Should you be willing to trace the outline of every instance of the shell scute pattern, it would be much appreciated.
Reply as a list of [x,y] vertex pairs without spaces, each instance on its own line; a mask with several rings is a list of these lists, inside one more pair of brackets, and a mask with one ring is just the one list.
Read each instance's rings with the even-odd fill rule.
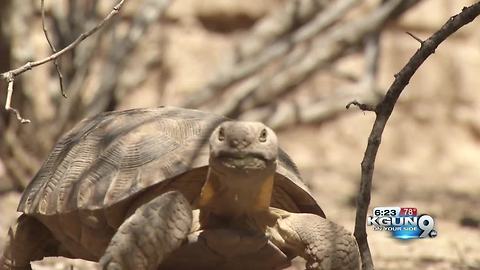
[[[58,142],[42,167],[27,188],[17,210],[27,213],[37,213],[47,215],[70,212],[79,209],[97,209],[117,202],[158,182],[182,173],[191,168],[195,162],[185,157],[195,152],[204,155],[204,150],[194,149],[203,147],[208,138],[208,129],[213,130],[224,118],[192,110],[179,110],[175,108],[165,108],[161,109],[145,109],[106,113],[84,120],[62,138]],[[158,173],[151,174],[150,170],[158,170]],[[156,166],[145,166],[153,162]],[[201,159],[199,164],[205,165]]]

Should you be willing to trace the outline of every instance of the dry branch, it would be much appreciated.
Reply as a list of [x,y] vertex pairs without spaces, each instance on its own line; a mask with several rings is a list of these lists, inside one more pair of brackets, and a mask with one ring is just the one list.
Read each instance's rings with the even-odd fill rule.
[[13,75],[9,75],[6,79],[8,83],[7,90],[7,95],[5,105],[5,110],[14,113],[18,121],[23,124],[32,122],[29,119],[23,118],[18,110],[12,107],[11,106],[11,101],[13,93],[14,79]]
[[144,0],[140,7],[133,16],[133,20],[126,36],[118,40],[113,41],[112,47],[109,51],[107,60],[103,69],[105,73],[102,77],[99,87],[95,91],[95,95],[92,102],[87,106],[86,110],[89,116],[97,114],[105,110],[108,106],[109,102],[113,101],[117,101],[114,95],[115,91],[120,92],[116,89],[119,81],[119,77],[125,72],[125,56],[130,54],[139,45],[148,29],[154,22],[163,17],[167,9],[171,5],[172,0]]
[[[113,8],[111,12],[100,22],[92,28],[85,32],[81,34],[71,43],[67,46],[61,50],[43,59],[36,61],[32,62],[28,62],[22,66],[15,69],[10,70],[1,74],[0,73],[0,77],[5,80],[10,84],[12,84],[11,89],[13,92],[13,79],[17,76],[32,68],[46,63],[52,61],[56,60],[56,59],[77,46],[85,39],[93,34],[104,25],[113,17],[118,14],[123,5],[125,0],[119,0],[117,4]],[[22,120],[20,119],[27,120],[22,118],[21,118],[17,110],[11,107],[11,99],[7,99],[5,106],[6,110],[11,111],[16,113],[17,119]],[[27,123],[27,121],[22,121],[22,123]]]
[[357,106],[359,108],[363,111],[375,111],[375,106],[369,105],[371,104],[362,103],[356,100],[353,100],[346,104],[345,108],[348,109],[353,105]]
[[[379,102],[381,97],[383,97],[383,91],[381,92],[377,89],[376,78],[378,72],[379,50],[379,37],[380,33],[376,32],[368,37],[366,41],[365,52],[365,68],[364,75],[360,81],[356,80],[354,84],[334,91],[342,94],[330,96],[324,99],[312,102],[299,102],[295,100],[277,103],[250,110],[240,116],[241,119],[255,120],[263,122],[276,130],[283,129],[296,124],[311,124],[320,123],[333,118],[345,112],[345,108],[344,104],[355,98],[371,104]],[[354,101],[348,104],[347,108],[353,104],[357,105],[362,103]],[[366,111],[368,105],[361,105]],[[350,75],[347,79],[351,79]]]
[[376,118],[369,136],[366,150],[361,165],[361,178],[360,189],[357,201],[357,209],[354,234],[359,245],[362,259],[362,268],[365,270],[373,270],[373,264],[367,240],[366,225],[366,218],[370,202],[372,181],[376,156],[381,142],[382,133],[389,118],[400,95],[416,71],[420,66],[430,55],[434,53],[439,44],[463,26],[474,20],[480,13],[480,1],[471,6],[463,8],[462,12],[452,17],[434,34],[428,39],[422,42],[420,47],[400,72],[395,75],[395,79],[383,99],[375,108]]
[[[70,102],[64,102],[60,104],[59,114],[53,134],[58,136],[67,129],[72,122],[78,121],[79,116],[83,117],[97,114],[107,109],[110,104],[116,102],[116,96],[122,91],[118,87],[121,76],[125,74],[126,60],[144,39],[145,34],[154,23],[160,18],[162,18],[172,1],[170,0],[144,0],[140,2],[139,7],[131,17],[131,23],[125,35],[118,38],[114,35],[109,43],[112,44],[101,63],[103,72],[98,85],[92,92],[94,96],[86,105],[82,99],[84,94],[82,90],[86,79],[91,71],[89,62],[95,55],[95,49],[101,41],[99,39],[95,40],[89,39],[93,43],[87,44],[88,48],[79,53],[76,52],[76,57],[79,57],[76,72],[70,87]],[[142,65],[137,68],[147,68]]]
[[[365,83],[361,82],[347,88],[356,88],[353,90],[346,90],[347,93],[312,102],[286,101],[250,110],[240,116],[240,119],[245,119],[259,121],[263,122],[276,130],[285,129],[292,126],[300,124],[311,124],[322,123],[328,120],[334,119],[340,115],[345,114],[345,103],[349,101],[353,98],[359,98],[359,87]],[[380,99],[376,91],[368,89],[362,89],[361,100],[365,102],[376,102]]]
[[348,21],[328,31],[321,37],[315,41],[310,52],[304,55],[300,55],[301,59],[288,59],[291,64],[285,65],[285,69],[277,72],[272,76],[266,78],[264,74],[261,74],[248,79],[245,83],[230,93],[227,100],[216,110],[217,113],[229,116],[234,117],[242,112],[267,103],[273,99],[284,94],[309,78],[319,70],[330,67],[331,63],[347,54],[351,48],[358,46],[363,43],[364,37],[378,32],[384,26],[386,22],[394,18],[393,14],[400,14],[408,9],[419,1],[412,1],[390,0],[376,9],[358,19]]
[[380,36],[382,32],[378,31],[373,33],[366,38],[365,53],[365,68],[366,72],[365,76],[364,81],[367,85],[366,88],[372,90],[376,90],[376,84],[378,75],[378,71],[380,55]]
[[293,1],[289,1],[282,7],[258,22],[244,39],[239,42],[235,49],[235,60],[242,61],[260,54],[266,48],[276,41],[283,37],[289,36],[294,31],[307,23],[323,10],[334,1],[328,0],[295,0]]
[[[55,47],[51,41],[48,34],[45,23],[45,13],[44,0],[41,0],[41,13],[42,29],[44,33],[46,39],[53,53],[56,53],[57,51]],[[53,62],[59,79],[59,83],[62,96],[65,98],[67,97],[64,89],[63,80],[63,75],[58,64],[58,63],[57,59],[54,59]]]
[[236,56],[240,61],[224,68],[209,82],[203,87],[195,91],[192,97],[187,100],[184,104],[185,107],[198,107],[233,84],[255,73],[277,58],[285,54],[297,44],[304,42],[315,37],[318,33],[332,25],[340,19],[348,11],[361,1],[359,0],[339,0],[326,6],[327,3],[320,2],[315,4],[310,3],[314,11],[321,12],[313,18],[313,11],[296,14],[297,20],[312,20],[286,36],[285,33],[292,30],[292,22],[290,18],[295,15],[294,11],[295,5],[299,5],[303,1],[294,2],[286,6],[286,10],[279,12],[288,15],[281,17],[274,13],[271,18],[266,18],[265,22],[261,22],[260,26],[265,25],[264,27],[259,27],[259,31],[277,21],[277,29],[279,24],[281,29],[270,30],[275,33],[274,37],[269,37],[268,40],[272,41],[276,38],[277,42],[266,42],[264,35],[254,34],[252,38],[257,38],[257,45],[251,38],[239,45],[238,55]]

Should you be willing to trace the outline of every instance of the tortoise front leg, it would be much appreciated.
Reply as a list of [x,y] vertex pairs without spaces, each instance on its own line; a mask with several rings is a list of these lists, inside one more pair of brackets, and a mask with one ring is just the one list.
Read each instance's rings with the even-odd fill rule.
[[301,256],[307,261],[306,268],[310,270],[359,270],[361,266],[360,261],[360,255],[356,241],[353,236],[342,227],[332,222],[317,215],[301,213],[291,213],[285,212],[280,215],[270,233],[272,238],[280,246],[293,251],[297,255]]
[[192,223],[192,211],[189,203],[182,194],[176,191],[172,191],[164,194],[152,200],[138,208],[133,215],[126,219],[114,235],[102,258],[100,259],[100,263],[105,270],[127,270],[132,269],[145,270],[156,269],[157,267],[167,255],[180,246],[190,231]]

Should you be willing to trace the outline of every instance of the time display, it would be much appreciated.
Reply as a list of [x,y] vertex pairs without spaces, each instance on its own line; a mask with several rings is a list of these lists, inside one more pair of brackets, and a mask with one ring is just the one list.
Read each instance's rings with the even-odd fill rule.
[[373,210],[373,216],[400,216],[401,212],[401,208],[399,207],[375,207]]

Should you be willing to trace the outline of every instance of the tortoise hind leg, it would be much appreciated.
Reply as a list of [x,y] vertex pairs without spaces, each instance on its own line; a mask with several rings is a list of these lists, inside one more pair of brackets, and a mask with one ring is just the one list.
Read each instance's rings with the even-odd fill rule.
[[100,259],[100,263],[104,269],[109,270],[131,269],[142,270],[149,270],[156,269],[166,256],[179,247],[186,238],[191,229],[192,223],[192,211],[189,203],[183,195],[176,191],[171,191],[159,196],[141,206],[127,219],[122,224],[114,235],[102,258]]
[[55,256],[58,248],[58,243],[48,229],[39,221],[36,218],[22,214],[18,219],[15,225],[10,227],[8,235],[8,239],[5,246],[3,255],[0,258],[0,270],[31,270],[30,261],[40,260],[48,256]]

